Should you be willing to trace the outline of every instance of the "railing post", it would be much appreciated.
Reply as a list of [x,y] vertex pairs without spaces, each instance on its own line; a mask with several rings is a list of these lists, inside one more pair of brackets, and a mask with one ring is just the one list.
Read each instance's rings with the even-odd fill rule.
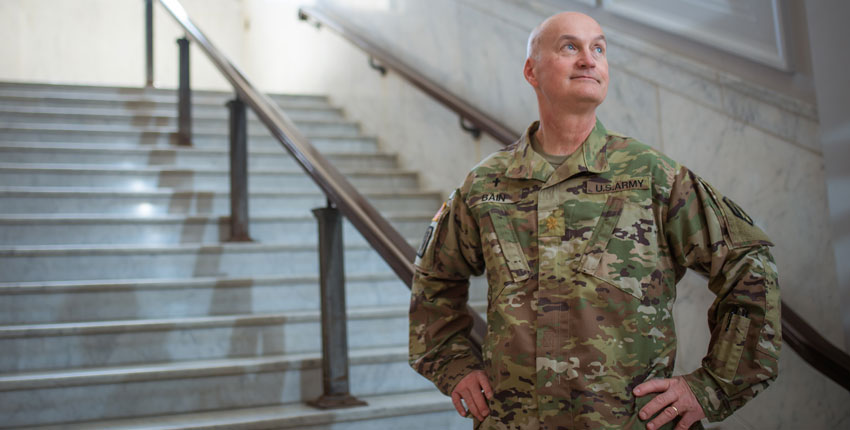
[[229,241],[234,242],[241,242],[252,241],[249,234],[248,197],[247,141],[247,131],[246,108],[244,103],[238,96],[226,104],[229,110],[230,163],[230,229],[231,233]]
[[189,40],[185,37],[176,40],[179,46],[179,77],[178,100],[178,145],[191,145],[192,135],[191,104],[190,71]]
[[367,405],[349,394],[349,370],[347,336],[346,307],[345,303],[342,216],[338,209],[332,206],[329,201],[327,208],[314,208],[313,212],[318,221],[319,233],[319,249],[322,344],[323,395],[307,404],[322,409],[340,408]]
[[153,60],[153,0],[145,0],[145,12],[146,22],[145,26],[146,32],[146,87],[153,87],[154,83]]

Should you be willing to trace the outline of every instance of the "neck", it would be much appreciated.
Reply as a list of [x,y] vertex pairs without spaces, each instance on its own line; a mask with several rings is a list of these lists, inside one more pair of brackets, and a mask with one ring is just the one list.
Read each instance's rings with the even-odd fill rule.
[[596,123],[595,110],[588,113],[576,114],[555,114],[541,111],[540,125],[535,135],[542,148],[546,153],[554,155],[570,155],[576,151],[591,133]]

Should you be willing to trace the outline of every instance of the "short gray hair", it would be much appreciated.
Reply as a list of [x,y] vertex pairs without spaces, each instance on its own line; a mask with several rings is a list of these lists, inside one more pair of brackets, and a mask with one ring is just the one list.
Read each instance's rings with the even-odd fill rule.
[[527,52],[526,59],[534,58],[536,61],[539,53],[538,48],[540,40],[540,35],[545,21],[532,30],[528,37],[527,46]]

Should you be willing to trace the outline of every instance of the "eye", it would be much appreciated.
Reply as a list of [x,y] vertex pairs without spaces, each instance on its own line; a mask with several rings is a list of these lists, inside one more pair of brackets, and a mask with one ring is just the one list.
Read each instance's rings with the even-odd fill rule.
[[575,45],[572,43],[568,43],[564,46],[563,50],[564,49],[571,51],[575,51],[576,49]]
[[604,54],[604,48],[601,46],[597,46],[595,47],[594,48],[594,52],[598,54]]

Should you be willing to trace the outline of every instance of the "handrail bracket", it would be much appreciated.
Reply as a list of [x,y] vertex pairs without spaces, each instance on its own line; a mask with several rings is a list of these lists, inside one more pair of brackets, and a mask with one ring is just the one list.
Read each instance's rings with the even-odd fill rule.
[[370,67],[380,72],[381,75],[384,76],[387,74],[387,70],[384,66],[377,62],[375,58],[371,55],[369,58],[369,63]]
[[460,115],[460,127],[465,131],[471,134],[475,140],[480,139],[482,133],[481,129],[474,125],[476,124],[470,122],[470,125],[466,125],[468,120],[464,117]]

